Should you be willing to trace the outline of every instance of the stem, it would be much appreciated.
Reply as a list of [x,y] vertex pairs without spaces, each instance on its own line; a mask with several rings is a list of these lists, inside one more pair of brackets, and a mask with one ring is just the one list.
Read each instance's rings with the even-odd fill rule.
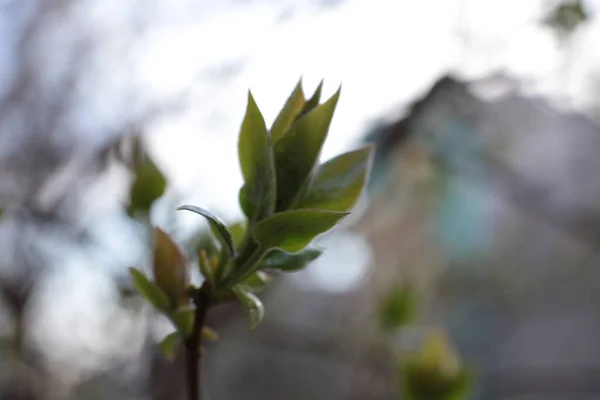
[[201,287],[193,296],[193,300],[196,306],[192,333],[185,341],[185,351],[187,379],[188,397],[189,400],[201,400],[201,354],[200,350],[201,340],[201,332],[204,325],[205,319],[210,303],[210,299]]
[[255,251],[257,246],[256,242],[252,240],[251,236],[250,235],[246,235],[243,246],[240,248],[242,249],[239,254],[238,259],[244,261],[251,257]]
[[261,260],[264,255],[264,252],[262,248],[258,246],[255,246],[252,253],[238,269],[233,272],[230,276],[225,282],[226,285],[232,285],[239,282],[244,279],[251,275],[252,271],[252,267]]

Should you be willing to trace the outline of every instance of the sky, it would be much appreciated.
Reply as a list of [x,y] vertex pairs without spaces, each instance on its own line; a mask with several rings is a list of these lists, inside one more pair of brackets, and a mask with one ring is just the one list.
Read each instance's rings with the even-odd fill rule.
[[[174,128],[168,121],[152,133],[157,156],[173,177],[173,184],[190,194],[190,200],[206,202],[206,206],[231,216],[237,215],[237,192],[241,183],[236,157],[236,140],[245,105],[247,88],[252,91],[268,123],[272,121],[299,77],[303,78],[305,92],[312,92],[320,80],[324,78],[324,97],[329,97],[341,83],[342,94],[323,154],[324,160],[350,147],[364,134],[372,121],[415,93],[422,90],[449,65],[453,63],[458,45],[451,38],[451,23],[442,17],[446,12],[432,14],[426,25],[417,18],[397,18],[402,15],[425,15],[428,7],[425,1],[412,6],[403,2],[370,1],[368,6],[359,1],[347,1],[329,10],[303,12],[282,24],[276,21],[277,9],[267,4],[247,9],[246,15],[238,20],[239,11],[215,24],[213,33],[206,26],[201,30],[187,32],[189,42],[199,42],[204,36],[217,37],[222,32],[230,31],[234,38],[227,47],[231,58],[248,60],[241,72],[216,90],[210,86],[197,89],[210,91],[210,104],[199,104],[198,108],[209,107],[205,113],[195,113]],[[183,65],[166,43],[166,48],[154,47],[149,58],[174,65]],[[201,50],[198,55],[211,60],[209,44],[208,54]],[[237,43],[235,37],[243,31],[245,39]],[[452,0],[443,4],[449,12],[452,8]],[[212,174],[197,174],[198,170],[211,170]],[[210,117],[211,113],[219,122],[218,126]],[[414,35],[423,39],[415,43]],[[152,66],[169,70],[168,66]],[[171,83],[164,82],[164,87],[171,87]],[[172,76],[164,74],[165,80]]]
[[[224,60],[226,65],[243,64],[231,76],[216,81],[201,78],[194,90],[199,96],[186,113],[152,126],[152,146],[178,192],[185,193],[186,200],[202,204],[230,218],[238,217],[237,194],[241,181],[236,155],[236,141],[245,105],[247,89],[252,91],[269,125],[299,77],[303,78],[305,91],[310,94],[321,79],[325,81],[324,97],[330,96],[341,83],[342,94],[323,154],[326,159],[355,145],[375,119],[398,115],[414,97],[427,89],[440,74],[457,69],[468,76],[480,77],[496,68],[505,68],[519,77],[540,79],[539,91],[556,94],[565,88],[552,86],[560,52],[550,31],[533,24],[532,18],[540,11],[541,0],[474,1],[452,0],[391,1],[387,0],[346,0],[333,7],[321,10],[311,7],[304,9],[297,2],[298,11],[283,22],[277,20],[282,10],[269,1],[250,2],[243,6],[238,3],[223,6],[204,23],[185,25],[167,25],[149,38],[140,73],[157,96],[186,85],[201,69],[214,68]],[[466,53],[458,36],[458,32],[472,36],[474,49]],[[595,66],[599,59],[596,50],[595,55]]]
[[[356,145],[375,119],[397,117],[409,102],[424,91],[443,73],[453,70],[474,78],[504,68],[519,78],[536,81],[532,91],[567,99],[575,103],[584,101],[578,94],[584,81],[561,85],[556,79],[561,51],[550,31],[533,23],[533,18],[539,13],[542,0],[344,0],[325,7],[311,0],[267,1],[154,0],[144,2],[143,13],[135,14],[140,26],[150,27],[125,53],[121,42],[132,19],[119,0],[88,1],[81,11],[81,21],[102,34],[107,44],[100,63],[103,79],[98,100],[84,107],[94,118],[85,123],[108,124],[120,108],[130,106],[118,98],[119,90],[126,85],[135,85],[138,98],[151,102],[185,93],[188,98],[185,109],[158,120],[149,127],[151,152],[170,179],[170,196],[177,196],[177,202],[196,204],[232,220],[240,216],[237,199],[241,178],[237,161],[237,136],[245,107],[247,89],[251,90],[268,124],[272,121],[294,85],[302,76],[305,93],[311,93],[322,78],[325,83],[323,97],[328,97],[342,84],[342,94],[323,153],[324,160]],[[73,271],[72,278],[48,283],[60,293],[67,294],[61,306],[48,311],[38,326],[46,344],[60,350],[55,361],[66,365],[84,349],[107,355],[120,352],[127,346],[117,336],[113,344],[104,342],[97,336],[111,327],[120,326],[123,332],[134,332],[137,326],[116,310],[105,308],[106,300],[112,293],[105,276],[94,272],[83,278]],[[577,66],[582,74],[597,67],[600,57],[597,44],[599,25],[596,18],[581,32],[585,54]],[[360,266],[350,266],[351,273],[333,289],[338,291],[363,276]],[[123,53],[134,69],[128,79],[119,74]],[[64,269],[69,271],[90,262],[76,254]],[[337,270],[328,275],[320,265],[319,273],[311,273],[316,282],[323,282],[338,274]],[[124,253],[123,245],[118,238],[107,238],[107,245]],[[124,229],[117,221],[105,220],[105,231]],[[196,224],[194,217],[183,213],[177,220],[184,225]],[[155,216],[158,222],[166,218],[166,203]],[[591,11],[600,10],[600,0],[590,0]],[[470,37],[471,48],[466,49],[459,34]],[[98,200],[105,189],[96,189],[93,195]],[[90,302],[102,313],[89,313]],[[340,242],[358,246],[349,237]],[[0,75],[9,76],[9,71],[0,67]],[[141,7],[142,1],[133,1],[132,8]],[[352,257],[366,265],[368,258]],[[65,315],[76,316],[78,320],[64,319]],[[78,286],[68,286],[77,279]],[[105,100],[114,95],[115,102]]]

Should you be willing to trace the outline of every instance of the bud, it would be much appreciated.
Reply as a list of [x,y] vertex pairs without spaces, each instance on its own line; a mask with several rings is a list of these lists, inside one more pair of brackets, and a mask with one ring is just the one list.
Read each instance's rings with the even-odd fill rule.
[[173,309],[188,303],[187,287],[189,282],[189,275],[187,269],[186,260],[179,247],[164,231],[157,227],[154,231],[153,273],[155,282],[166,294]]

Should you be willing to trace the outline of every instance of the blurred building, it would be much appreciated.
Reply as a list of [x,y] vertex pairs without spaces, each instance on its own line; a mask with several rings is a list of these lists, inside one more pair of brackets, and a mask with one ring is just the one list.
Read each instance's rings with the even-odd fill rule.
[[600,331],[600,313],[595,305],[600,299],[598,266],[600,178],[600,127],[588,117],[568,111],[559,111],[545,101],[520,95],[517,83],[504,76],[469,83],[447,76],[437,81],[423,97],[411,105],[402,119],[379,124],[365,139],[378,145],[370,185],[370,206],[354,229],[367,237],[372,247],[375,267],[369,292],[379,295],[398,283],[409,281],[420,291],[424,324],[443,322],[450,330],[463,356],[476,367],[480,376],[479,399],[505,398],[583,399],[600,393],[600,385],[594,377],[600,370],[600,347],[596,339]]

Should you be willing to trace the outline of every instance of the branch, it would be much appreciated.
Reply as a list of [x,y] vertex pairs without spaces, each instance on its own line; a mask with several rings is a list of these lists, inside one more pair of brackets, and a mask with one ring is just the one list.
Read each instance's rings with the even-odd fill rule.
[[195,311],[193,328],[191,336],[185,342],[186,371],[187,375],[188,395],[189,400],[201,400],[201,360],[201,334],[204,324],[207,312],[210,305],[210,299],[202,288],[194,293],[193,300],[196,307]]

